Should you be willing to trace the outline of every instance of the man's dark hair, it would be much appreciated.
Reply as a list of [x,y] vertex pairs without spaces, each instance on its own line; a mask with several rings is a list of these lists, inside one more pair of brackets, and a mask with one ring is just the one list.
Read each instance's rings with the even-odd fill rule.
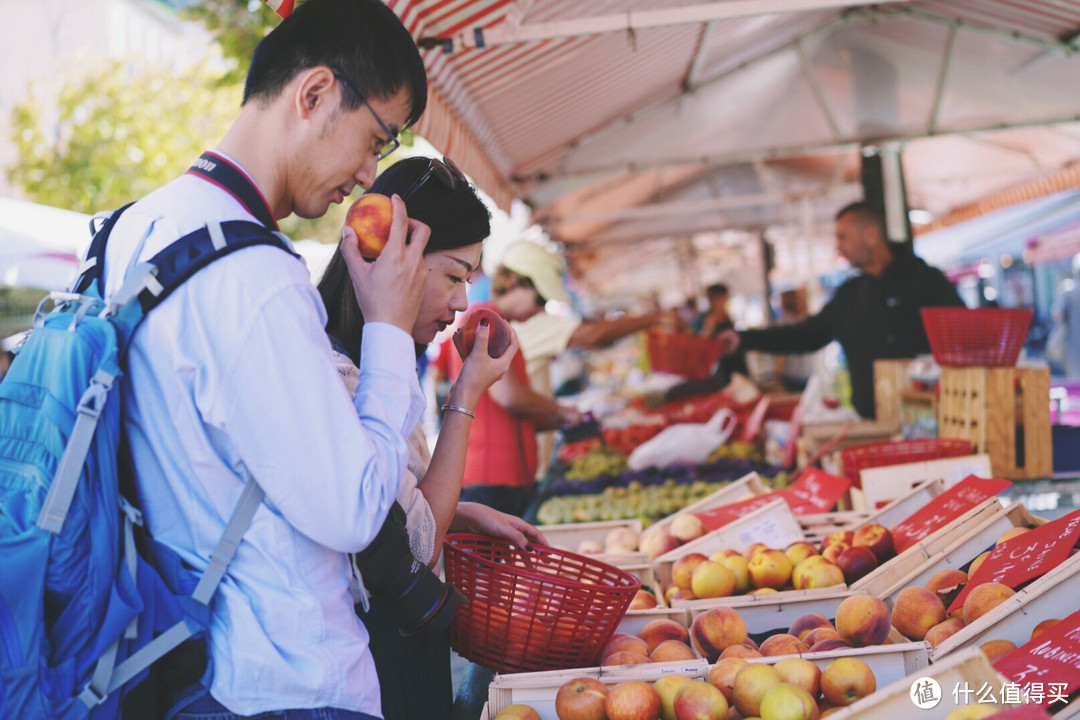
[[[356,91],[366,98],[388,99],[404,87],[412,100],[406,125],[412,125],[423,113],[427,100],[426,72],[414,41],[393,11],[378,0],[307,0],[285,19],[259,43],[254,53],[245,84],[243,102],[265,100],[277,96],[297,73],[309,68],[325,66],[343,75]],[[353,92],[343,92],[343,105],[352,111],[361,105],[361,98]]]
[[715,283],[706,287],[706,297],[711,298],[729,295],[729,289],[727,285],[723,283]]
[[846,215],[852,215],[856,221],[863,225],[872,225],[876,227],[880,236],[884,240],[889,239],[886,233],[885,218],[878,210],[868,203],[864,201],[859,201],[848,205],[842,208],[836,213],[835,218],[837,220]]

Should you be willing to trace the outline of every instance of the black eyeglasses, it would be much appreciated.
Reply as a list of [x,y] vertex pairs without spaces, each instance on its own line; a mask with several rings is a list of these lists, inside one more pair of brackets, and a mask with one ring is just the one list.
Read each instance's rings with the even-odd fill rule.
[[378,160],[382,160],[400,147],[400,141],[396,132],[387,125],[350,80],[340,72],[334,71],[334,77],[352,92],[371,113],[381,129],[386,135],[388,141],[380,150],[376,155]]
[[441,160],[434,158],[429,158],[429,168],[401,195],[402,201],[407,199],[422,188],[428,181],[434,178],[441,182],[446,189],[453,191],[460,187],[468,186],[468,181],[463,172],[448,157]]

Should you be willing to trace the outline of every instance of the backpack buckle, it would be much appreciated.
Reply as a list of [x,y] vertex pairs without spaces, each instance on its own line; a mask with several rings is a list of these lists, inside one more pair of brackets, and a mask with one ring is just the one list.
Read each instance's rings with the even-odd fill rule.
[[93,686],[93,682],[87,684],[78,697],[85,704],[87,708],[92,708],[104,702],[108,696],[107,692],[103,694]]

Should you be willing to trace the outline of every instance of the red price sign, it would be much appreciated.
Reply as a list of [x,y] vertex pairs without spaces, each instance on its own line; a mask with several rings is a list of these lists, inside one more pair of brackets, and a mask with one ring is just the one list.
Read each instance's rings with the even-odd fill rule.
[[995,660],[992,664],[996,670],[1027,692],[1030,703],[1044,706],[1063,701],[1080,686],[1080,611],[1077,611],[1038,635],[1035,639]]
[[746,421],[739,440],[744,443],[750,443],[754,441],[761,432],[770,403],[769,395],[763,395]]
[[830,511],[850,488],[852,483],[848,478],[832,475],[816,468],[811,468],[802,474],[800,478],[788,488],[778,491],[790,506],[793,514],[798,515],[822,513]]
[[981,503],[987,499],[995,496],[1010,486],[1011,482],[1007,480],[979,478],[970,474],[968,477],[932,500],[909,517],[893,527],[892,531],[896,552],[900,553]]
[[717,529],[775,500],[779,496],[775,491],[746,500],[695,513],[702,521],[706,529],[710,531]]
[[971,578],[949,608],[949,613],[960,608],[972,588],[986,582],[996,582],[1004,584],[1014,589],[1026,581],[1044,574],[1068,558],[1080,535],[1080,509],[997,545]]

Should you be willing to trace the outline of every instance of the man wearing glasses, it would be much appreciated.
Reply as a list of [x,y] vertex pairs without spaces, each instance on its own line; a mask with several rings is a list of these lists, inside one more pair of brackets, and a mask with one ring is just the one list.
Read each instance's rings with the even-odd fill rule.
[[[355,242],[342,243],[361,310],[367,320],[362,337],[364,365],[353,402],[343,395],[324,328],[326,312],[303,264],[275,247],[259,246],[236,251],[201,270],[159,305],[135,334],[123,383],[124,417],[140,497],[149,531],[201,573],[247,481],[253,477],[266,493],[214,597],[207,646],[213,674],[206,688],[198,682],[206,662],[184,663],[169,669],[187,680],[169,699],[179,718],[232,718],[288,709],[290,718],[373,718],[381,716],[379,688],[366,631],[353,610],[348,555],[364,549],[380,529],[397,494],[407,458],[406,438],[422,409],[411,330],[422,298],[427,227],[406,217],[403,203],[396,197],[390,239],[376,263],[363,262]],[[398,132],[418,119],[426,105],[426,75],[415,44],[394,13],[378,0],[308,0],[258,44],[249,70],[241,110],[224,139],[185,174],[138,201],[121,216],[108,242],[105,269],[108,294],[122,286],[126,270],[202,225],[245,219],[277,231],[276,221],[291,214],[312,219],[374,180],[377,161],[398,147]]]

